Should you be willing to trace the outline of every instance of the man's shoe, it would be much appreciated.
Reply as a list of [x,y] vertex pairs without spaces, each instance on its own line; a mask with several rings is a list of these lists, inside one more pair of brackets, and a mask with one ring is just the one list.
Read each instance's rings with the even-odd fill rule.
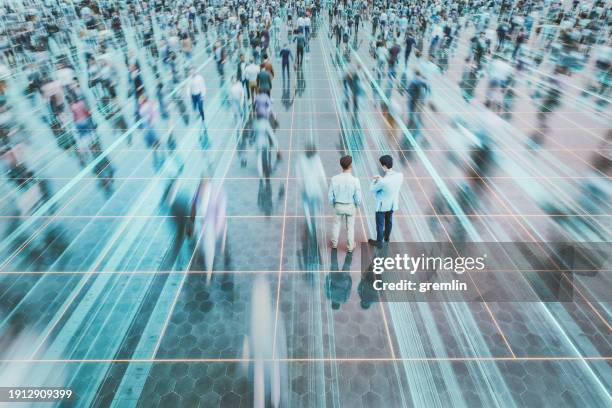
[[382,245],[376,240],[372,239],[368,239],[368,244],[369,244],[376,247],[377,248],[381,248]]

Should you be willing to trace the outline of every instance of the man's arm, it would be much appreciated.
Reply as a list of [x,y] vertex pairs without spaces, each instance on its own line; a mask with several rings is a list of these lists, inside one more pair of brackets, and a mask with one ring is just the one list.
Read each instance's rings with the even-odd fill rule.
[[362,201],[361,192],[361,185],[359,179],[356,179],[356,184],[354,193],[353,197],[355,206],[357,207],[361,206]]
[[371,184],[371,186],[370,190],[375,193],[384,190],[386,187],[386,181],[383,177],[379,177],[374,180]]
[[333,182],[334,181],[330,182],[328,193],[328,199],[331,206],[334,206],[335,204],[335,196],[333,188]]
[[370,191],[375,193],[379,190],[377,180],[373,180],[370,185]]

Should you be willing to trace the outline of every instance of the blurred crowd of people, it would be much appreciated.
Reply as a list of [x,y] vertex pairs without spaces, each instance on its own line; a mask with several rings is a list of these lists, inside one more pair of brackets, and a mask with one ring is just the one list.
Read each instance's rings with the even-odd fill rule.
[[[291,71],[303,69],[305,51],[315,31],[312,24],[320,7],[319,3],[188,1],[47,1],[5,2],[0,9],[0,44],[1,144],[4,173],[3,187],[10,192],[12,214],[19,216],[33,215],[54,195],[45,170],[49,163],[65,155],[73,157],[81,168],[78,174],[93,174],[108,198],[113,195],[116,164],[111,153],[118,146],[138,148],[133,138],[140,137],[157,172],[177,167],[173,176],[178,178],[184,166],[184,159],[178,150],[185,147],[185,129],[196,129],[201,149],[209,148],[207,105],[214,95],[207,87],[218,89],[222,107],[231,110],[236,125],[243,165],[245,149],[251,147],[257,152],[256,169],[262,180],[268,180],[280,157],[274,129],[278,127],[271,96],[274,75],[273,60],[281,58],[283,79],[289,93]],[[192,191],[195,220],[203,215],[204,208],[197,206],[207,188]],[[217,80],[202,74],[208,61],[216,67]],[[63,154],[44,144],[51,135]],[[49,204],[43,211],[51,215],[55,207]],[[206,156],[203,160],[210,168],[214,163]]]
[[[496,131],[513,119],[517,98],[528,99],[537,113],[537,128],[525,141],[527,149],[539,150],[552,135],[550,119],[566,99],[595,115],[607,112],[610,99],[611,35],[612,9],[607,1],[513,0],[155,0],[148,1],[120,0],[5,0],[0,6],[0,150],[2,170],[3,214],[13,217],[1,236],[16,248],[24,243],[34,227],[28,217],[55,214],[65,191],[48,180],[51,163],[62,163],[71,178],[94,176],[108,200],[114,195],[116,171],[127,165],[113,153],[119,148],[132,149],[150,159],[155,173],[168,177],[160,205],[172,216],[176,238],[163,268],[171,270],[186,246],[199,257],[199,268],[211,276],[214,269],[232,270],[226,217],[228,198],[223,182],[228,167],[210,147],[215,142],[220,151],[236,151],[241,166],[259,178],[258,205],[269,216],[274,206],[271,179],[284,159],[277,132],[280,116],[272,90],[281,82],[282,104],[288,111],[296,97],[302,97],[305,87],[304,72],[314,38],[321,42],[339,73],[331,87],[337,87],[343,142],[339,174],[329,179],[316,145],[312,140],[291,160],[305,220],[302,269],[315,270],[321,265],[320,242],[330,240],[333,272],[326,277],[326,292],[334,310],[347,300],[352,283],[349,273],[355,242],[355,219],[364,203],[358,176],[371,176],[360,151],[368,121],[367,104],[380,111],[390,132],[382,146],[396,145],[395,154],[378,157],[380,174],[373,177],[370,188],[374,202],[371,244],[379,247],[390,240],[394,214],[402,198],[402,165],[436,141],[428,129],[432,118],[443,126],[444,133],[468,153],[463,179],[448,191],[441,187],[432,205],[436,213],[477,214],[488,176],[499,163],[493,152],[503,145]],[[609,200],[610,157],[598,150],[589,163],[595,174],[573,192],[583,211],[599,212]],[[539,207],[579,240],[608,240],[608,232],[586,218],[563,218],[574,210],[543,195],[533,197]],[[261,362],[255,369],[274,383],[255,395],[255,406],[278,405],[278,366],[261,367],[279,351],[261,342],[254,316],[250,349]],[[194,190],[182,180],[192,134],[196,136],[201,179]],[[449,220],[452,239],[474,239],[461,216]],[[376,301],[368,274],[357,287],[363,309]],[[55,255],[66,249],[56,230],[46,229],[39,246],[55,246]],[[331,239],[320,234],[326,204],[333,207],[334,217]],[[346,230],[348,255],[340,272],[337,259],[341,230]],[[213,133],[222,119],[232,123],[236,130],[222,140]],[[272,310],[262,298],[271,296],[265,282],[253,287],[263,308]],[[469,120],[456,113],[468,106],[483,115],[477,121]],[[457,100],[441,92],[439,88],[456,89]],[[449,168],[461,160],[449,149]],[[286,196],[284,183],[275,197],[280,201]],[[254,153],[255,161],[249,164],[247,152]],[[602,146],[610,143],[610,132]]]

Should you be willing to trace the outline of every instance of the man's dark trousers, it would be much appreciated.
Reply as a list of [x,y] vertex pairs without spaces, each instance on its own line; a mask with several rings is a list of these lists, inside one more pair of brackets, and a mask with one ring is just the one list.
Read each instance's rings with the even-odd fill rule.
[[376,240],[379,245],[383,243],[383,240],[388,243],[392,227],[392,220],[393,210],[390,211],[377,211],[375,216],[376,224]]
[[289,62],[284,62],[283,60],[282,65],[282,78],[284,82],[285,80],[285,78],[290,79],[290,75]]

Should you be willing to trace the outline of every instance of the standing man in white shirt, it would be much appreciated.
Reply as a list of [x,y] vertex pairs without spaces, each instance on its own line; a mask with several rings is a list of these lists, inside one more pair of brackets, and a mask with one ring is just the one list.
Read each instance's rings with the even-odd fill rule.
[[403,181],[403,174],[392,170],[393,164],[392,156],[384,155],[380,157],[379,161],[385,174],[384,177],[377,175],[373,177],[373,181],[371,185],[371,191],[375,194],[376,204],[376,239],[368,239],[369,243],[378,247],[382,246],[383,242],[389,242],[390,235],[392,227],[392,218],[394,210],[398,209],[399,194]]
[[192,106],[193,111],[197,111],[199,114],[203,123],[205,119],[204,108],[204,99],[206,91],[205,82],[203,76],[195,71],[195,69],[191,69],[189,79],[187,85],[187,89],[189,94],[191,98]]
[[335,210],[335,214],[331,240],[332,248],[337,248],[341,224],[345,224],[347,231],[347,239],[348,245],[347,250],[350,254],[355,248],[354,233],[355,215],[357,207],[361,206],[361,189],[359,180],[352,175],[352,157],[349,155],[340,158],[340,164],[342,168],[342,172],[332,177],[328,195],[329,201]]

